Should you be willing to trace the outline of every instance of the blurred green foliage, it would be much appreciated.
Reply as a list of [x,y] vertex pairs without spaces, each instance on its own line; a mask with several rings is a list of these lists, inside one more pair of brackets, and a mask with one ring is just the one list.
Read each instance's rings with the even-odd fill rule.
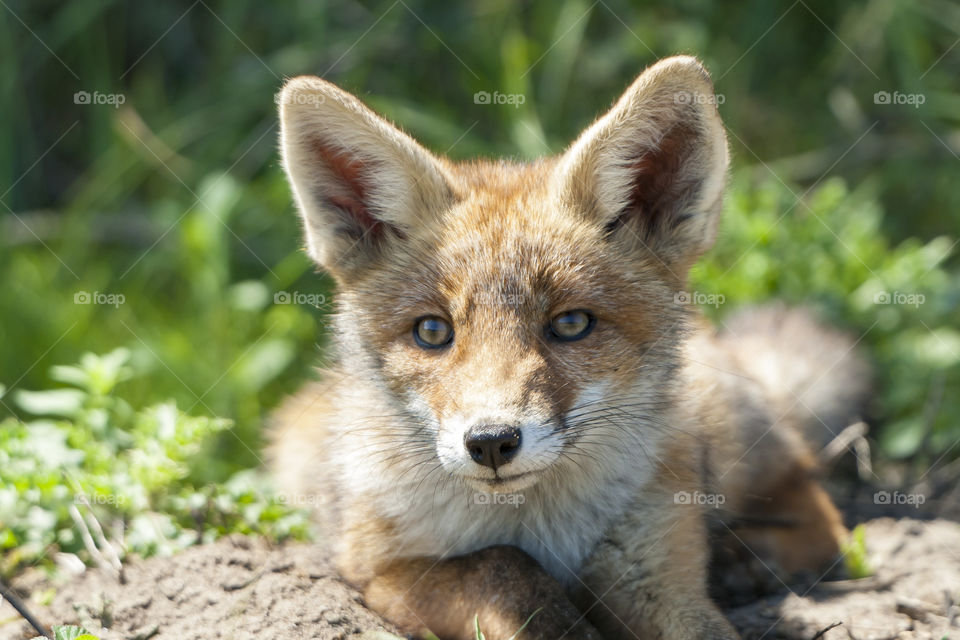
[[722,295],[723,304],[704,308],[719,324],[731,308],[775,299],[817,307],[819,315],[846,329],[857,341],[857,348],[872,362],[876,388],[870,413],[880,421],[874,433],[885,455],[898,458],[915,456],[921,476],[933,458],[950,451],[960,437],[960,397],[942,390],[960,388],[960,326],[956,320],[960,298],[960,278],[943,267],[955,240],[942,236],[923,242],[914,238],[895,244],[882,233],[882,211],[877,203],[875,185],[867,180],[852,194],[840,178],[829,179],[804,196],[773,180],[751,185],[746,179],[735,180],[724,213],[726,217],[717,246],[692,270],[690,289],[703,294]]
[[[190,472],[198,487],[258,464],[264,415],[303,380],[323,354],[330,285],[300,252],[299,228],[275,153],[277,129],[273,96],[285,76],[319,74],[356,93],[434,150],[456,158],[503,155],[524,159],[559,150],[612,101],[645,65],[670,53],[693,52],[712,70],[732,146],[734,178],[719,246],[694,273],[694,287],[726,295],[717,319],[737,306],[776,297],[814,305],[859,336],[878,366],[876,425],[887,454],[924,460],[956,456],[958,398],[942,390],[958,388],[957,251],[950,251],[960,229],[960,46],[960,6],[947,0],[682,1],[657,5],[619,0],[434,3],[421,1],[259,3],[252,0],[146,3],[115,0],[8,0],[0,11],[0,380],[15,392],[49,387],[48,367],[125,346],[139,375],[121,383],[122,396],[135,408],[172,400],[188,415],[223,416],[235,426],[204,438],[207,462]],[[476,91],[524,94],[519,106],[476,104]],[[880,291],[925,295],[923,305],[871,303]],[[76,92],[122,96],[122,104],[77,104]],[[885,104],[876,93],[923,95],[923,104]],[[287,304],[280,292],[302,292],[323,305]],[[28,416],[28,412],[1,397],[0,412]],[[83,304],[84,295],[114,304]]]
[[25,422],[10,418],[0,423],[0,549],[3,553],[0,575],[8,574],[27,564],[51,563],[55,552],[74,554],[89,563],[94,552],[81,534],[78,521],[85,521],[95,541],[99,525],[114,544],[117,554],[167,554],[200,541],[209,541],[228,533],[258,533],[276,539],[308,536],[307,514],[288,508],[269,488],[269,484],[251,471],[240,471],[222,483],[199,485],[191,477],[191,470],[203,468],[196,458],[211,435],[231,429],[228,420],[190,416],[168,402],[136,410],[114,393],[115,387],[134,373],[128,365],[129,352],[122,348],[101,357],[86,353],[78,366],[55,366],[49,375],[64,388],[41,391],[20,390],[12,393],[16,406],[37,417]]

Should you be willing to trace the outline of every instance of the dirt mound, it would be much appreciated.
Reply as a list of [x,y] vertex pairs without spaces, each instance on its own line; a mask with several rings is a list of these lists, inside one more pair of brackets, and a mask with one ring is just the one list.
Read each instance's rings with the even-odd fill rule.
[[[172,557],[130,561],[125,565],[123,585],[108,573],[93,569],[60,588],[50,606],[36,612],[44,623],[79,623],[105,640],[194,640],[231,639],[236,640],[309,639],[338,640],[357,637],[368,630],[393,630],[392,626],[364,607],[358,593],[341,582],[327,560],[313,548],[303,544],[274,547],[259,539],[232,536],[212,544],[191,548]],[[0,640],[19,640],[35,636],[25,625],[0,626]],[[16,585],[22,589],[36,578],[27,577]],[[8,619],[9,605],[0,610],[0,619]],[[41,581],[36,581],[32,590],[50,587]]]
[[835,623],[839,625],[819,636],[828,640],[848,639],[867,640],[922,638],[960,638],[960,524],[945,520],[924,521],[883,518],[867,522],[866,541],[874,576],[862,580],[826,581],[802,588],[793,587],[788,591],[727,611],[727,615],[745,638],[784,638],[809,640]]
[[[342,639],[358,637],[366,633],[392,631],[392,627],[362,605],[361,596],[338,580],[329,564],[316,549],[304,544],[274,548],[260,540],[232,537],[210,545],[192,548],[174,557],[129,562],[125,569],[126,585],[95,569],[62,586],[48,608],[34,607],[44,623],[78,622],[107,640],[179,640],[229,638],[236,640]],[[860,581],[823,582],[807,589],[793,589],[726,612],[745,638],[794,638],[801,639],[960,638],[960,524],[945,520],[897,520],[882,518],[866,523],[866,539],[874,576]],[[19,640],[34,636],[24,623],[0,625],[0,640]],[[46,589],[51,585],[29,575],[18,582],[18,586],[31,592]],[[9,604],[0,605],[0,622],[15,617]]]

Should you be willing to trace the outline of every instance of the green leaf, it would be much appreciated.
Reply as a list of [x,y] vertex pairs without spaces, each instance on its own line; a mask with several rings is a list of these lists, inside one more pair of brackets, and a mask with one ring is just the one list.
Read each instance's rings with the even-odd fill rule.
[[239,203],[243,196],[239,183],[231,175],[224,173],[217,173],[206,176],[200,186],[199,193],[205,194],[201,203],[204,209],[221,222],[226,222],[235,207]]
[[932,331],[923,332],[916,340],[915,345],[917,356],[920,361],[931,368],[947,368],[960,363],[960,332],[946,328],[939,328]]
[[76,366],[64,365],[57,365],[50,368],[50,376],[53,380],[74,386],[83,389],[89,388],[89,374],[81,368]]
[[922,415],[916,415],[890,423],[884,426],[880,432],[879,441],[882,451],[891,458],[902,459],[917,453],[923,443],[928,426]]
[[102,356],[90,353],[85,354],[81,359],[81,365],[88,373],[88,389],[92,394],[105,395],[111,392],[117,384],[132,377],[132,370],[125,365],[130,361],[131,354],[128,349],[120,347]]
[[53,628],[54,634],[54,640],[99,640],[82,627],[76,626],[56,626]]
[[45,415],[69,417],[75,416],[80,410],[86,397],[82,391],[71,389],[55,389],[57,390],[37,391],[19,390],[15,393],[14,400],[20,408],[34,415]]
[[234,371],[232,378],[248,389],[259,390],[283,372],[296,356],[294,346],[289,340],[277,339],[267,339],[252,347],[248,351],[238,363]]
[[873,571],[869,563],[865,540],[865,527],[861,524],[854,528],[850,535],[849,539],[841,545],[845,565],[848,575],[853,579],[859,579],[871,576]]
[[238,310],[254,312],[263,310],[271,302],[271,296],[269,291],[265,284],[258,280],[248,280],[234,283],[228,291],[228,297],[231,307]]
[[475,630],[476,640],[485,640],[485,637],[482,632],[480,627],[479,620],[479,614],[475,614],[475,618],[474,622]]
[[54,469],[60,469],[75,466],[84,459],[84,453],[73,448],[67,443],[67,432],[56,424],[51,422],[38,420],[27,424],[20,442],[21,452],[32,456],[46,464],[47,468]]
[[532,620],[542,609],[542,607],[535,610],[528,618],[524,623],[508,640],[516,640],[521,633],[529,624]]

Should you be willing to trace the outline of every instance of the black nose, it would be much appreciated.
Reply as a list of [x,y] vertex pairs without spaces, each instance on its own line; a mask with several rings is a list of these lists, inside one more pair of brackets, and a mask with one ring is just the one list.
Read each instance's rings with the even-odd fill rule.
[[519,450],[520,446],[521,433],[519,429],[505,425],[478,425],[469,429],[466,434],[464,440],[465,447],[474,461],[495,470],[509,462]]

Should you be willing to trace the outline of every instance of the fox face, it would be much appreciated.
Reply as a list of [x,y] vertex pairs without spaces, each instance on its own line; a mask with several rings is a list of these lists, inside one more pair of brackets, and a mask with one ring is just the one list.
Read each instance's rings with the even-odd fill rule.
[[[446,470],[484,491],[515,491],[530,484],[562,462],[580,462],[569,455],[590,441],[612,445],[613,432],[604,441],[602,412],[619,396],[637,397],[637,386],[658,389],[663,371],[642,368],[643,356],[670,327],[662,324],[664,301],[672,300],[667,273],[652,260],[636,259],[612,246],[603,226],[574,213],[545,188],[540,192],[489,193],[482,184],[459,191],[463,198],[438,218],[438,228],[428,227],[398,241],[418,250],[389,257],[390,266],[370,274],[362,290],[347,294],[339,323],[355,326],[359,334],[349,342],[368,351],[384,384],[435,437],[436,454]],[[538,182],[532,168],[522,181]],[[376,291],[393,293],[390,305]]]
[[458,164],[433,156],[347,93],[318,78],[295,78],[286,85],[280,98],[284,165],[299,203],[310,255],[338,281],[337,344],[344,368],[377,383],[398,409],[389,422],[403,432],[378,434],[385,448],[405,449],[410,466],[421,463],[484,492],[516,492],[549,478],[614,472],[622,461],[636,470],[654,459],[665,428],[658,418],[677,364],[676,345],[684,327],[685,307],[674,304],[674,293],[683,287],[690,264],[713,243],[727,163],[726,141],[712,100],[689,100],[690,95],[713,94],[707,74],[693,58],[672,58],[649,68],[611,109],[561,155],[529,164],[481,162]]

